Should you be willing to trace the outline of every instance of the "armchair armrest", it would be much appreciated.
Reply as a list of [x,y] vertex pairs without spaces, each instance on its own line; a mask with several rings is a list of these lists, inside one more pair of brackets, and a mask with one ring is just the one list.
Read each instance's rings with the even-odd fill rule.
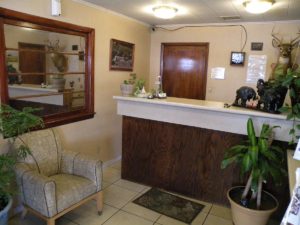
[[19,187],[21,187],[22,198],[24,203],[42,214],[47,217],[51,217],[57,213],[56,196],[56,189],[55,182],[50,178],[38,173],[37,171],[31,169],[24,163],[17,163],[16,168],[17,182],[19,183]]
[[97,188],[97,191],[100,191],[102,188],[102,161],[94,158],[85,154],[78,153],[70,151],[63,151],[62,153],[61,170],[62,173],[66,173],[84,177],[92,181],[93,181]]

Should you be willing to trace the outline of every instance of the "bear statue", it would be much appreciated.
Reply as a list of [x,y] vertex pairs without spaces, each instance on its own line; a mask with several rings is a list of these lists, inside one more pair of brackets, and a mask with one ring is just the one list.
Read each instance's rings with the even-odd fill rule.
[[240,88],[236,91],[236,96],[235,100],[234,105],[246,107],[246,102],[250,100],[250,99],[255,100],[256,98],[256,93],[254,89],[250,87],[246,86],[244,86]]

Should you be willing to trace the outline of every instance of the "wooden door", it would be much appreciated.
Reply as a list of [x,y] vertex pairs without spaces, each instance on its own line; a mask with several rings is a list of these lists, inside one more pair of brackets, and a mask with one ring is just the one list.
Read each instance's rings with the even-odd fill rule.
[[[30,43],[23,43],[19,42],[19,49],[21,49],[21,51],[19,51],[19,70],[23,73],[45,73],[46,64],[45,55],[45,45],[34,44]],[[34,74],[32,75],[23,75],[22,78],[22,83],[29,84],[40,84],[45,82],[45,75],[42,75]]]
[[207,43],[163,43],[162,46],[161,69],[162,75],[162,83],[163,91],[167,93],[167,96],[183,98],[200,99],[205,100],[206,88],[207,64],[208,60],[209,44]]

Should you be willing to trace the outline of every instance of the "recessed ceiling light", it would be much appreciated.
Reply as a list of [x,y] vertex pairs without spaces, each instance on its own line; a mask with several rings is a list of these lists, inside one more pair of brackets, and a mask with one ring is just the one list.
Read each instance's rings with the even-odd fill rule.
[[273,0],[248,0],[243,3],[243,4],[245,8],[249,13],[258,14],[264,13],[271,9],[272,5],[276,2]]
[[159,18],[166,19],[170,19],[174,17],[175,17],[176,13],[177,13],[178,9],[174,7],[165,5],[160,5],[162,6],[156,6],[152,8],[152,10],[155,16]]

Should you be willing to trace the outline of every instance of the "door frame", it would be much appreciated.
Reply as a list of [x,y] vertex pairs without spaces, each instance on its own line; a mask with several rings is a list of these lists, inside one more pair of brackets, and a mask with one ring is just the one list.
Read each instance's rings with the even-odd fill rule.
[[206,53],[205,58],[206,56],[205,70],[204,68],[205,73],[203,85],[202,87],[204,91],[204,100],[206,99],[206,95],[207,77],[208,64],[209,56],[209,42],[170,42],[172,43],[163,42],[162,44],[161,42],[161,46],[160,63],[160,72],[161,80],[163,80],[163,65],[164,47],[167,46],[202,46],[206,47]]

